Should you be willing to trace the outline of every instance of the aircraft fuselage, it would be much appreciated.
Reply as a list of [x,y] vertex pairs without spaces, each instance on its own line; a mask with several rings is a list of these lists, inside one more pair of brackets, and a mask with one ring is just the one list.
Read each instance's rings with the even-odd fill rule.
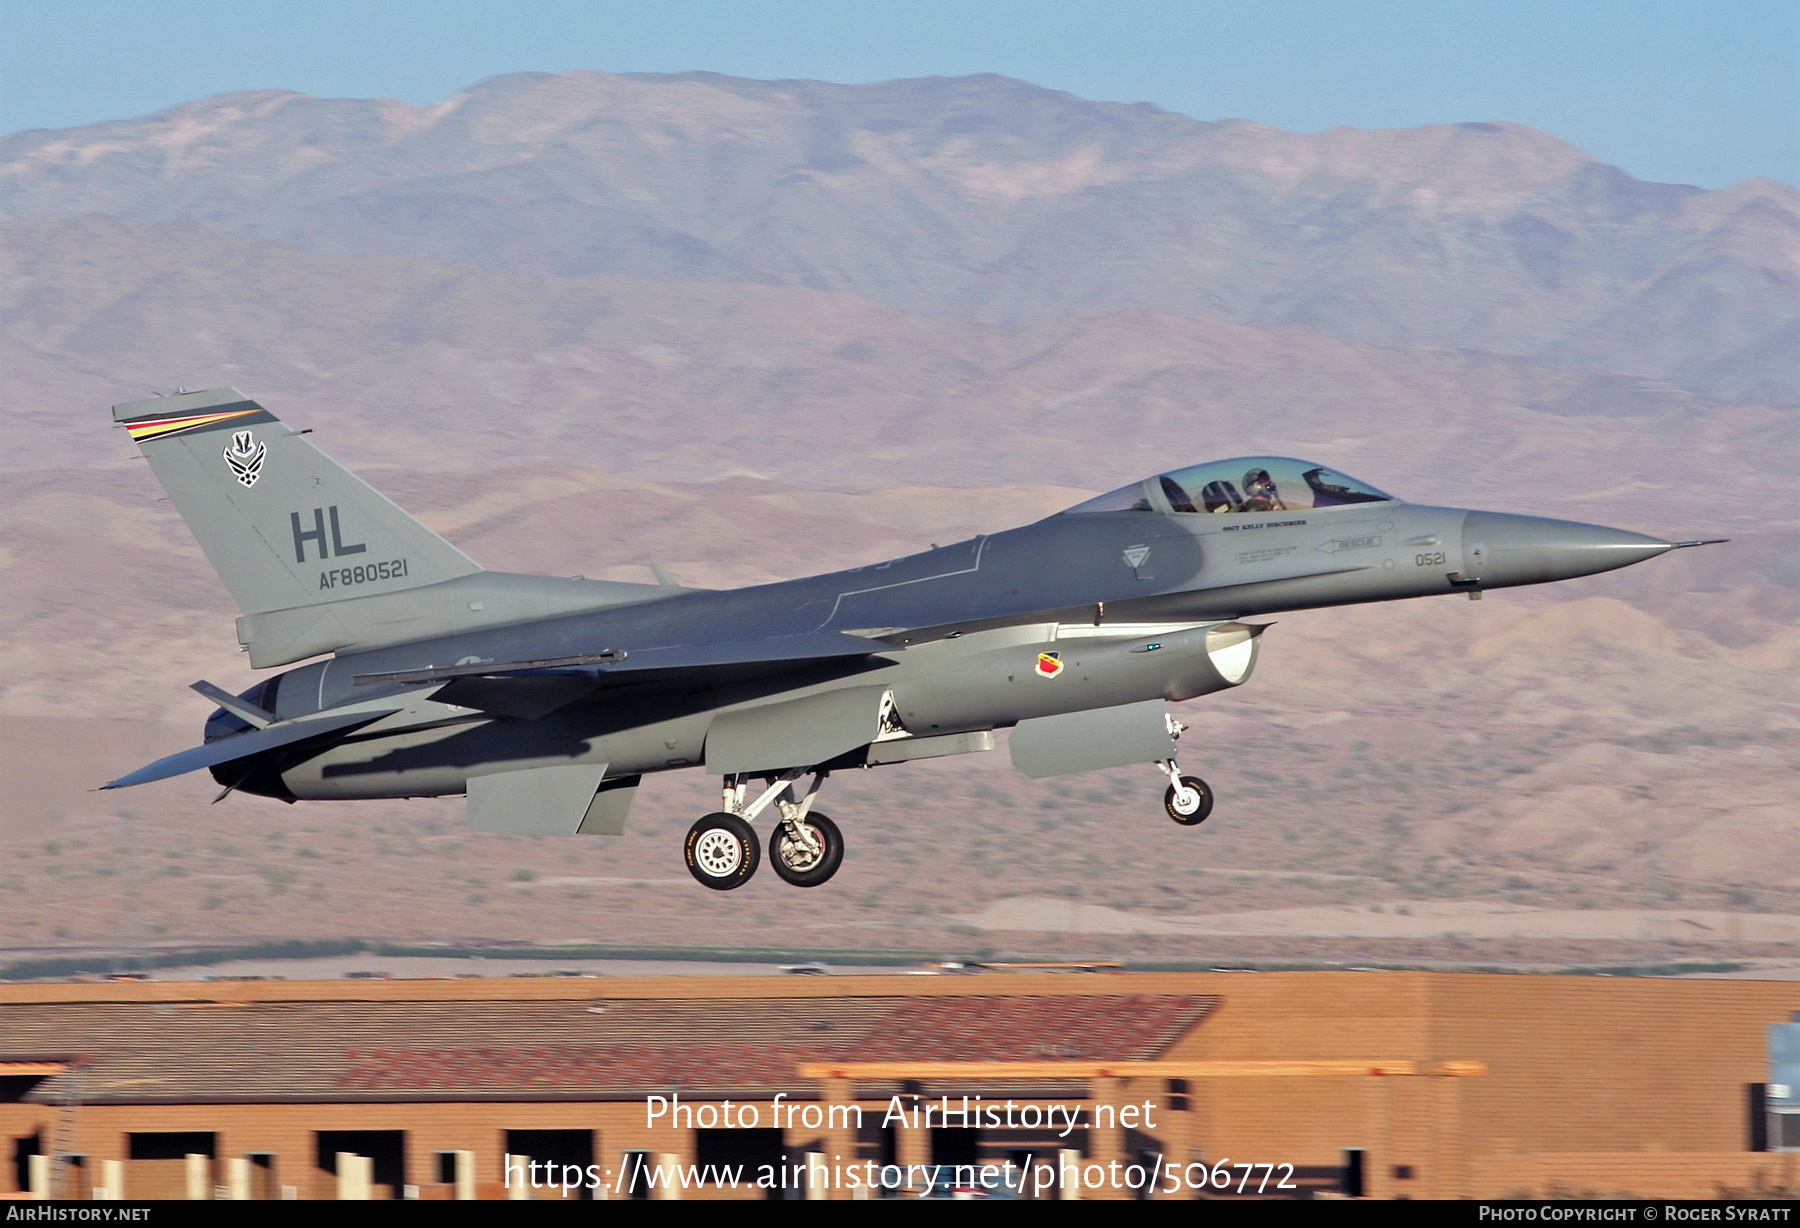
[[[349,704],[406,706],[344,743],[246,788],[305,798],[369,798],[463,793],[470,770],[601,761],[612,775],[636,775],[702,765],[708,729],[723,711],[874,683],[889,687],[904,727],[920,737],[1011,727],[1022,720],[1153,699],[1184,700],[1245,681],[1221,675],[1207,651],[1208,626],[1290,610],[1466,592],[1604,571],[1666,550],[1664,541],[1611,529],[1458,509],[1385,502],[1225,516],[1132,511],[1066,515],[862,568],[729,591],[686,591],[647,603],[470,632],[337,657],[286,672],[275,687],[274,713],[283,720]],[[892,642],[896,650],[850,664],[788,670],[679,694],[628,684],[526,723],[454,707],[429,698],[436,686],[357,685],[356,676],[464,662],[529,660],[731,639],[745,625],[773,635],[838,630]],[[1059,655],[1055,674],[1038,667],[1042,653]]]

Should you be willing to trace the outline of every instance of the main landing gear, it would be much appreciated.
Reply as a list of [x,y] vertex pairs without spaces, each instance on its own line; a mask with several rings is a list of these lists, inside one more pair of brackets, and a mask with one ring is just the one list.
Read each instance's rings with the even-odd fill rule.
[[[1197,826],[1205,821],[1212,811],[1215,798],[1209,786],[1200,777],[1182,774],[1175,759],[1171,758],[1165,761],[1157,761],[1156,766],[1169,778],[1170,784],[1166,790],[1164,800],[1166,813],[1175,822],[1184,826]],[[1171,716],[1166,717],[1172,741],[1177,739],[1187,727]]]
[[[685,848],[688,869],[699,882],[716,890],[732,890],[750,880],[761,862],[762,850],[751,822],[773,803],[780,817],[768,838],[768,856],[779,877],[797,887],[816,887],[830,880],[841,864],[845,846],[838,827],[827,815],[812,808],[826,773],[795,769],[770,780],[762,795],[748,803],[748,778],[741,774],[726,777],[722,790],[723,809],[697,820],[688,832]],[[793,785],[807,774],[813,778],[799,801],[794,800]]]

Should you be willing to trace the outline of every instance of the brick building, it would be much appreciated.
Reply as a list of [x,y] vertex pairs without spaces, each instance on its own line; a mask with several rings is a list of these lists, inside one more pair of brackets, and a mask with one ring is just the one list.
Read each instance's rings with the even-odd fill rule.
[[[601,1173],[612,1197],[657,1196],[674,1163],[772,1165],[792,1198],[809,1183],[848,1198],[843,1165],[913,1174],[921,1164],[988,1164],[1056,1176],[1025,1181],[1037,1196],[1130,1197],[1129,1164],[1175,1163],[1187,1185],[1220,1163],[1265,1165],[1301,1194],[1351,1192],[1377,1197],[1491,1196],[1565,1188],[1664,1196],[1709,1196],[1724,1188],[1800,1185],[1799,1154],[1758,1151],[1766,1027],[1800,1009],[1800,985],[1772,982],[1390,972],[764,977],[528,978],[435,981],[0,984],[0,1198],[54,1185],[64,1195],[292,1197],[503,1197],[506,1159]],[[714,1183],[681,1192],[687,1198],[767,1196]],[[832,1178],[808,1167],[808,1154],[839,1164]],[[1154,1196],[1195,1196],[1163,1178]]]

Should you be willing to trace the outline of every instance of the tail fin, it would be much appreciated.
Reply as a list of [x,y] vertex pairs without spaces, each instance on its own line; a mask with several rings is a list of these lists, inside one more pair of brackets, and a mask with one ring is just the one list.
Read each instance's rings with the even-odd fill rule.
[[405,590],[481,572],[478,565],[233,387],[114,405],[113,416],[135,440],[229,592],[247,616]]

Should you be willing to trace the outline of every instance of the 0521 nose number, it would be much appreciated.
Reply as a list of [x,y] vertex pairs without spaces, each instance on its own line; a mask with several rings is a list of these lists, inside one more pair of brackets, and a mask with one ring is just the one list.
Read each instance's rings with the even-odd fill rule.
[[1443,551],[1429,553],[1422,553],[1415,555],[1415,566],[1440,566],[1446,564],[1446,556]]

